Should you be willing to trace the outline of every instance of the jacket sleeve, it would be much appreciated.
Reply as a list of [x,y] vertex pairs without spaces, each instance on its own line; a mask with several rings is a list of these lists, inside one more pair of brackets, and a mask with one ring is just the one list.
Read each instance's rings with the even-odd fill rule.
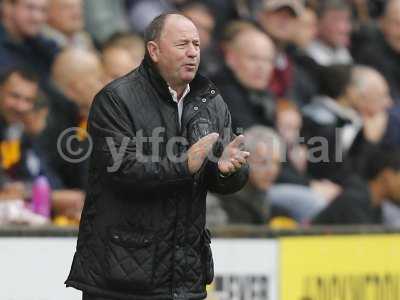
[[187,160],[183,162],[173,162],[167,158],[152,160],[144,158],[140,155],[141,151],[137,147],[134,125],[129,116],[128,108],[124,104],[112,91],[104,90],[95,97],[89,117],[88,126],[88,132],[93,142],[93,148],[91,166],[96,170],[102,174],[112,182],[140,189],[157,188],[173,184],[180,184],[193,179],[188,169]]
[[[213,160],[208,160],[205,167],[206,168],[206,172],[205,176],[207,183],[209,191],[220,194],[229,194],[234,193],[242,189],[247,182],[249,170],[248,164],[245,165],[239,170],[227,177],[223,177],[219,170],[217,161]],[[221,102],[217,104],[222,108],[222,112],[218,112],[221,110],[217,108],[218,115],[224,116],[223,123],[223,128],[220,128],[220,136],[223,140],[227,140],[228,142],[233,141],[236,137],[232,130],[231,116],[227,106],[221,97]],[[218,147],[214,147],[214,157],[221,157],[223,150],[223,144],[219,142],[217,146]],[[227,134],[230,138],[223,136]]]

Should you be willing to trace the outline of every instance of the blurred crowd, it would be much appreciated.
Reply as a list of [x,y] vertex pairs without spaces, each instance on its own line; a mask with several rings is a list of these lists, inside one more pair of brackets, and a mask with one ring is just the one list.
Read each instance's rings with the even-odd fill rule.
[[373,224],[400,225],[400,0],[169,0],[1,0],[0,55],[0,224],[15,223],[77,225],[84,202],[89,159],[83,155],[90,150],[91,142],[85,130],[92,98],[104,85],[138,67],[144,56],[143,31],[153,18],[164,12],[178,11],[192,20],[198,29],[201,42],[201,57],[200,72],[215,82],[230,110],[234,132],[245,134],[247,147],[251,153],[249,182],[243,190],[233,195],[209,195],[207,202],[208,225],[247,224],[292,227],[316,224]]

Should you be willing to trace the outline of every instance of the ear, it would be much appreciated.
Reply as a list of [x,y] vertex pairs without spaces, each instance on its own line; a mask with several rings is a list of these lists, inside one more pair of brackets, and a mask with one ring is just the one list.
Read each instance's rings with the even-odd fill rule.
[[159,46],[156,42],[152,41],[151,41],[147,43],[147,49],[151,59],[156,63],[159,61],[159,55],[160,51]]

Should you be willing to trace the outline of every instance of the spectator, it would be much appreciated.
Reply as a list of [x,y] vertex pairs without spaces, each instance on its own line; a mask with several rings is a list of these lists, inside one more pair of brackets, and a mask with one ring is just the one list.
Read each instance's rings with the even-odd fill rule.
[[367,36],[362,39],[357,46],[354,50],[354,55],[357,62],[363,64],[371,66],[380,71],[389,83],[391,95],[398,106],[400,103],[400,29],[400,0],[391,0],[387,2],[386,8],[377,28],[376,29],[364,32]]
[[42,175],[47,177],[53,190],[51,197],[52,199],[52,207],[55,214],[64,214],[78,218],[83,204],[83,199],[79,202],[66,202],[64,197],[59,197],[64,194],[64,191],[60,190],[61,186],[60,180],[50,165],[49,160],[37,140],[46,125],[47,107],[43,99],[38,98],[38,79],[36,75],[23,69],[12,69],[4,75],[1,85],[1,97],[0,101],[1,113],[0,147],[1,151],[1,169],[8,178],[9,183],[4,186],[3,196],[9,196],[11,194],[22,199],[29,197],[31,184],[37,177]]
[[350,44],[350,37],[352,28],[351,21],[351,8],[347,1],[343,0],[326,0],[324,1],[320,1],[317,12],[318,16],[318,38],[312,42],[306,50],[306,53],[318,64],[322,66],[328,66],[336,64],[352,64],[352,58],[348,48]]
[[135,61],[133,56],[129,51],[122,47],[111,46],[102,50],[102,60],[105,72],[107,77],[107,81],[111,81],[124,75],[128,73],[140,65],[141,61]]
[[307,147],[300,142],[300,133],[302,126],[302,115],[294,103],[288,100],[280,99],[278,102],[276,116],[276,129],[286,147],[285,147],[287,159],[282,164],[281,172],[278,181],[281,183],[288,183],[308,185],[309,183],[309,179],[307,173]]
[[48,18],[47,25],[43,30],[43,35],[50,39],[54,40],[60,48],[71,47],[77,47],[85,49],[93,49],[93,44],[91,38],[88,33],[84,31],[84,27],[83,4],[82,0],[50,0],[48,12]]
[[366,182],[358,180],[358,184],[346,189],[326,208],[314,219],[313,224],[382,224],[382,205],[384,201],[388,200],[398,204],[400,201],[400,153],[398,149],[379,150],[370,154],[364,173]]
[[57,139],[65,130],[70,128],[75,129],[70,131],[67,136],[72,136],[72,145],[62,145],[63,152],[72,155],[71,153],[67,152],[68,146],[78,150],[87,151],[90,146],[86,131],[86,124],[90,106],[94,96],[101,88],[104,83],[104,75],[100,59],[96,53],[81,49],[67,49],[60,53],[57,57],[52,69],[52,78],[53,88],[48,90],[50,101],[50,114],[49,125],[47,129],[45,138],[42,142],[44,147],[51,158],[51,162],[53,167],[59,175],[65,188],[84,190],[86,186],[87,170],[87,165],[88,161],[84,160],[77,163],[66,161],[60,154],[57,147]]
[[282,146],[279,138],[273,130],[267,127],[261,126],[255,126],[245,132],[246,147],[251,154],[249,158],[250,171],[249,176],[249,180],[246,186],[240,191],[232,195],[222,196],[218,195],[219,203],[226,213],[229,223],[264,224],[268,223],[271,214],[269,204],[266,198],[267,191],[271,186],[279,174]]
[[386,81],[377,71],[368,67],[358,66],[354,68],[342,65],[329,67],[321,78],[326,92],[324,96],[317,97],[314,101],[303,109],[304,117],[304,130],[305,139],[312,153],[313,158],[309,161],[308,169],[314,178],[325,178],[340,182],[346,178],[346,174],[354,172],[364,163],[365,153],[380,143],[386,130],[388,115],[386,109],[392,105]]
[[213,15],[210,9],[206,5],[199,1],[190,2],[181,8],[182,14],[191,19],[199,31],[200,43],[201,55],[202,57],[200,65],[200,72],[208,76],[214,76],[221,67],[220,62],[213,39],[213,35],[215,26],[215,20]]
[[262,8],[258,13],[256,17],[259,24],[273,40],[277,49],[277,53],[275,63],[275,68],[270,82],[268,86],[271,92],[272,92],[278,97],[287,97],[292,98],[290,94],[294,86],[295,72],[293,63],[285,51],[287,46],[291,41],[297,17],[301,14],[303,8],[301,2],[297,0],[264,0],[262,3]]
[[58,49],[55,43],[43,37],[40,33],[47,19],[47,14],[48,0],[4,0],[3,7],[3,17],[0,26],[0,72],[14,66],[26,66],[35,70],[39,74],[41,78],[47,78],[50,68]]
[[84,12],[86,24],[86,28],[98,46],[105,43],[110,37],[119,32],[128,30],[129,28],[125,8],[125,4],[126,0],[84,0]]
[[293,31],[292,41],[297,47],[301,49],[305,49],[313,42],[317,35],[318,31],[318,22],[317,17],[315,12],[309,8],[305,8],[299,17],[296,21],[296,25]]
[[128,33],[117,33],[110,38],[104,45],[102,49],[102,59],[104,68],[109,81],[118,78],[139,66],[143,59],[145,50],[143,40],[138,36]]
[[[234,130],[241,129],[246,129],[256,124],[260,124],[272,126],[274,121],[275,105],[274,97],[264,90],[269,81],[273,68],[273,63],[275,55],[275,48],[273,43],[267,35],[248,23],[244,22],[237,23],[235,22],[228,26],[227,31],[230,31],[230,41],[225,41],[224,50],[226,68],[217,76],[215,80],[230,110],[232,117],[232,122]],[[230,27],[236,28],[234,33]]]

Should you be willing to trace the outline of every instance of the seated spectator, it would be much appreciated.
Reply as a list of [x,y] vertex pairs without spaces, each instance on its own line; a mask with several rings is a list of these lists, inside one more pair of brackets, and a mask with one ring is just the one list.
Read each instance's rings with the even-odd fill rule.
[[277,182],[284,183],[288,183],[308,185],[309,183],[309,179],[307,173],[307,149],[305,145],[300,142],[300,134],[302,126],[302,116],[299,110],[293,102],[281,98],[278,102],[276,114],[276,122],[275,127],[282,140],[285,145],[286,154],[286,158],[282,165],[281,172]]
[[128,0],[85,0],[84,3],[85,26],[97,45],[101,45],[116,33],[129,30],[129,28],[126,13],[126,9],[125,5]]
[[347,1],[343,0],[326,0],[320,2],[317,12],[318,16],[318,37],[307,47],[306,52],[316,63],[322,66],[328,66],[336,64],[352,64],[352,58],[348,48],[350,44],[350,37],[352,28],[351,21],[351,8]]
[[304,120],[303,133],[312,157],[309,157],[308,170],[313,177],[320,179],[324,178],[341,183],[351,172],[356,172],[365,161],[365,154],[372,149],[380,144],[386,131],[388,116],[387,110],[392,104],[387,84],[383,77],[376,70],[362,66],[351,67],[342,65],[329,67],[322,77],[324,96],[319,96],[310,104],[303,108]]
[[295,98],[301,103],[304,99],[297,99],[297,95],[294,95],[295,80],[302,78],[295,76],[296,71],[293,62],[286,52],[286,48],[292,40],[297,18],[301,15],[303,8],[302,2],[299,0],[264,0],[261,5],[261,9],[258,12],[256,18],[261,27],[274,41],[277,52],[275,59],[275,67],[270,81],[268,84],[268,89],[278,98],[287,97],[291,99]]
[[107,78],[107,82],[114,80],[125,75],[140,65],[141,61],[135,61],[135,60],[129,51],[122,47],[110,46],[102,50],[102,59],[104,70],[106,74]]
[[309,8],[305,8],[302,12],[300,16],[296,20],[296,25],[292,33],[293,34],[291,40],[298,48],[303,49],[307,49],[310,44],[314,41],[318,33],[318,22],[317,17],[315,12]]
[[103,45],[101,53],[104,70],[106,74],[108,82],[124,75],[131,71],[140,65],[144,57],[144,44],[143,39],[135,35],[127,33],[118,33],[114,35]]
[[358,44],[353,51],[357,63],[364,64],[375,68],[381,72],[388,82],[391,94],[397,105],[400,105],[400,29],[400,0],[389,0],[387,3],[386,8],[377,28],[370,30],[366,30],[365,37],[362,38],[358,37]]
[[96,93],[103,87],[104,77],[103,70],[100,59],[96,53],[81,49],[67,49],[60,53],[56,59],[52,69],[52,88],[47,91],[50,103],[50,112],[49,125],[46,129],[46,134],[42,142],[43,147],[51,158],[52,167],[57,173],[61,179],[64,187],[70,189],[77,189],[84,190],[86,186],[87,170],[88,159],[80,160],[78,164],[65,160],[60,154],[58,150],[57,141],[60,135],[67,129],[72,128],[63,140],[68,141],[67,137],[71,137],[73,144],[60,146],[63,152],[72,155],[74,154],[67,151],[68,147],[84,151],[88,150],[90,146],[90,141],[87,136],[86,129],[87,119],[91,103]]
[[379,150],[369,155],[368,159],[369,163],[365,166],[364,173],[365,182],[361,180],[346,189],[327,207],[313,220],[313,224],[382,224],[382,208],[383,202],[387,200],[398,204],[400,201],[400,153],[398,149],[393,150]]
[[57,44],[43,37],[40,33],[47,19],[47,14],[48,0],[3,0],[3,14],[0,26],[0,72],[4,71],[11,67],[16,66],[29,67],[37,72],[43,80],[49,75],[50,67],[58,50]]
[[279,137],[274,130],[264,126],[254,126],[244,132],[245,140],[245,146],[251,154],[249,160],[250,170],[248,183],[242,190],[234,194],[225,196],[219,195],[209,195],[207,201],[207,215],[210,216],[210,223],[217,225],[229,223],[262,224],[268,224],[273,218],[282,216],[290,218],[300,223],[307,222],[327,205],[326,201],[317,193],[313,191],[307,186],[292,184],[280,185],[275,183],[280,171],[284,147]]
[[215,20],[213,15],[209,8],[204,4],[200,1],[193,1],[181,7],[181,13],[190,19],[194,23],[198,30],[200,39],[201,59],[199,68],[201,73],[208,76],[214,76],[221,67],[221,63],[217,53],[213,39],[213,34],[215,26]]
[[103,44],[102,49],[106,49],[110,47],[119,47],[123,48],[128,51],[133,58],[136,64],[140,64],[144,57],[145,47],[143,39],[139,36],[134,34],[123,32],[119,32],[114,34]]
[[245,132],[245,144],[247,149],[251,154],[248,161],[250,167],[249,180],[246,186],[240,191],[231,195],[222,196],[218,195],[219,203],[226,213],[229,223],[263,224],[267,224],[270,218],[271,214],[269,203],[266,198],[267,192],[274,182],[279,174],[280,166],[282,145],[278,136],[272,129],[262,126],[255,126]]
[[[46,125],[46,119],[48,110],[46,102],[38,97],[38,78],[31,72],[21,69],[12,69],[3,76],[1,84],[1,96],[0,100],[1,122],[0,144],[1,164],[1,169],[7,178],[2,190],[1,194],[6,197],[12,195],[21,199],[29,198],[30,190],[32,183],[40,176],[45,176],[48,180],[53,191],[51,195],[53,212],[56,214],[62,213],[79,218],[83,203],[83,198],[78,201],[70,201],[66,202],[64,198],[59,196],[64,192],[58,189],[62,187],[60,179],[51,167],[50,162],[45,152],[41,148],[37,140]],[[59,200],[64,201],[62,206]]]
[[275,101],[271,94],[266,92],[265,88],[269,81],[273,68],[273,64],[275,53],[275,48],[269,37],[255,27],[245,22],[241,22],[239,27],[237,22],[230,25],[227,30],[232,31],[229,27],[232,26],[237,30],[234,32],[230,32],[230,41],[224,41],[224,53],[226,66],[215,79],[216,83],[222,94],[230,110],[232,118],[232,125],[234,130],[241,130],[246,129],[254,125],[259,124],[272,126],[274,122],[275,106]]
[[93,49],[93,44],[91,38],[88,33],[84,31],[83,3],[82,0],[50,0],[48,11],[48,15],[47,26],[44,27],[42,33],[48,38],[55,41],[60,48],[71,47],[77,47],[85,49]]

